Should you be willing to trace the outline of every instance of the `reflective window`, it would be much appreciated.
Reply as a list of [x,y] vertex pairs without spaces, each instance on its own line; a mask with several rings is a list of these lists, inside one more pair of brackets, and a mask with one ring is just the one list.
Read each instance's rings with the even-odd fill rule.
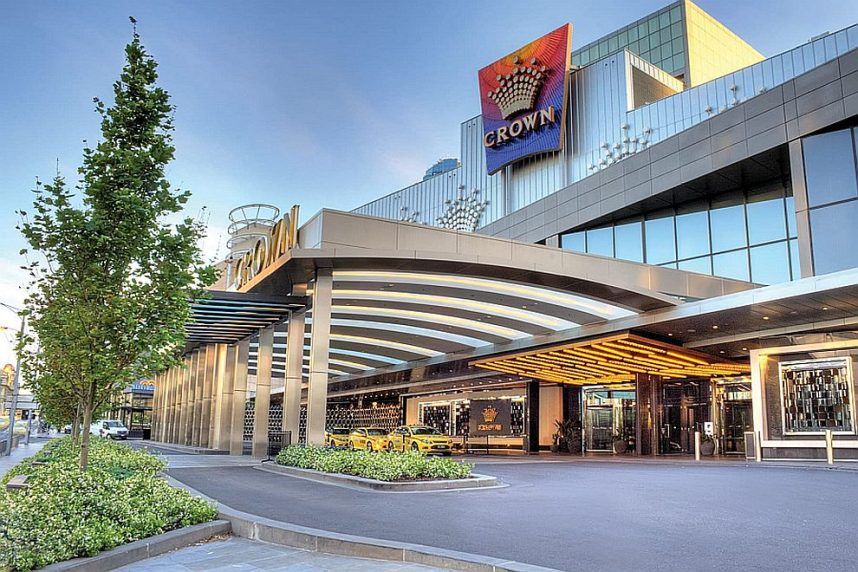
[[748,281],[750,279],[748,265],[747,250],[744,249],[715,255],[712,258],[714,275],[729,278]]
[[855,245],[858,237],[858,227],[856,223],[858,219],[858,200],[849,202],[810,210],[810,221],[812,237],[812,248],[814,273],[818,275],[837,271],[849,268],[858,267],[858,249]]
[[712,267],[711,258],[707,256],[678,262],[678,268],[682,270],[712,275]]
[[713,253],[747,246],[745,219],[745,208],[743,204],[723,208],[713,209],[710,213]]
[[614,257],[613,244],[613,230],[611,226],[598,229],[590,230],[586,231],[587,237],[587,252],[593,254],[611,257]]
[[561,235],[560,240],[560,244],[561,248],[579,252],[586,252],[585,232],[576,232],[576,233],[572,233]]
[[783,199],[775,199],[749,203],[747,206],[748,228],[749,239],[751,245],[778,240],[782,240],[786,238],[785,208]]
[[848,129],[804,138],[802,142],[803,148],[808,201],[810,207],[828,204],[842,200],[858,197],[858,182],[856,182],[856,175],[852,136]]
[[789,238],[797,237],[797,232],[796,217],[794,199],[793,197],[786,197],[786,208],[787,228]]
[[675,236],[674,231],[674,217],[666,216],[662,218],[653,219],[645,221],[646,255],[646,262],[649,264],[661,264],[665,262],[676,260]]
[[685,214],[681,214],[676,217],[677,257],[680,259],[690,258],[699,256],[710,253],[708,212],[706,211],[704,206],[702,210]]
[[751,273],[751,281],[761,284],[773,284],[790,281],[789,255],[786,241],[756,247],[752,247],[750,251]]
[[797,280],[801,278],[801,274],[798,242],[796,238],[789,241],[789,242],[791,273],[791,280]]
[[642,222],[634,222],[634,223],[617,225],[614,230],[616,257],[620,259],[643,262]]

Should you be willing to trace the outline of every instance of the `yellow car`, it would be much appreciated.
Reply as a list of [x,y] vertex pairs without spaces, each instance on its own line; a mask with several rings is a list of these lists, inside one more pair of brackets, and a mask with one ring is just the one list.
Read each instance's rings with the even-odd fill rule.
[[388,451],[404,451],[408,450],[417,451],[430,454],[452,455],[452,439],[433,428],[428,426],[414,425],[416,426],[401,426],[394,430],[388,437]]
[[325,432],[325,444],[331,447],[348,447],[350,431],[348,428],[341,428],[335,427]]
[[348,446],[353,449],[364,449],[368,451],[380,451],[384,450],[387,444],[388,434],[386,431],[380,428],[359,428],[352,431],[348,438]]

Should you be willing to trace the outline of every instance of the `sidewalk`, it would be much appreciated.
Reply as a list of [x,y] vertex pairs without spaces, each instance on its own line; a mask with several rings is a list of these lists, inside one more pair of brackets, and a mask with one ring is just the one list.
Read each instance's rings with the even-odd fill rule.
[[19,462],[24,459],[37,453],[47,441],[47,439],[32,439],[29,445],[21,443],[17,448],[13,449],[10,456],[6,456],[0,455],[0,476],[5,475],[6,472]]

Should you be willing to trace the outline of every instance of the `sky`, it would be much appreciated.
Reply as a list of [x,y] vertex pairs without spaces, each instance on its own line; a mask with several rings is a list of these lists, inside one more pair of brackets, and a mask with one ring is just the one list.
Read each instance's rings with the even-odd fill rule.
[[[24,247],[14,210],[30,208],[35,178],[50,179],[58,168],[70,183],[76,179],[83,143],[98,140],[98,123],[91,98],[111,99],[111,86],[123,65],[123,48],[132,36],[128,16],[136,17],[143,44],[159,63],[160,85],[169,91],[176,109],[174,142],[178,152],[167,174],[173,185],[194,193],[186,214],[209,218],[209,235],[201,247],[210,257],[224,256],[228,210],[243,203],[266,202],[284,209],[300,203],[303,221],[323,207],[349,210],[419,180],[426,168],[442,157],[459,155],[459,123],[480,113],[476,70],[566,22],[573,23],[573,49],[667,5],[667,0],[455,1],[288,1],[152,0],[133,2],[120,0],[52,1],[4,0],[0,5],[0,289],[0,302],[19,306],[25,295],[19,250]],[[764,54],[775,55],[820,34],[858,22],[858,4],[853,0],[697,0],[697,4]],[[0,332],[0,365],[14,360],[9,330]],[[0,307],[0,326],[19,327],[15,314]]]

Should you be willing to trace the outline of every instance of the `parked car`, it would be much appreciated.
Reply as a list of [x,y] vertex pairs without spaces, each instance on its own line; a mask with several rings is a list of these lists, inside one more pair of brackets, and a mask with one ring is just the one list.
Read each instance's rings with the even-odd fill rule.
[[62,433],[65,434],[71,434],[72,432],[72,425],[70,424],[66,424],[62,429]]
[[452,455],[452,440],[433,427],[421,425],[399,426],[388,435],[388,451],[404,451],[409,450],[423,452],[429,454]]
[[383,451],[387,444],[387,438],[388,434],[384,429],[378,428],[359,428],[354,430],[349,434],[348,441],[348,446],[353,449],[365,449],[369,451]]
[[351,432],[348,428],[335,427],[325,432],[325,444],[331,447],[346,447],[349,443],[349,436]]
[[113,439],[120,439],[125,440],[128,436],[128,430],[121,421],[115,420],[100,420],[92,424],[90,431],[93,435],[97,435],[103,437]]

